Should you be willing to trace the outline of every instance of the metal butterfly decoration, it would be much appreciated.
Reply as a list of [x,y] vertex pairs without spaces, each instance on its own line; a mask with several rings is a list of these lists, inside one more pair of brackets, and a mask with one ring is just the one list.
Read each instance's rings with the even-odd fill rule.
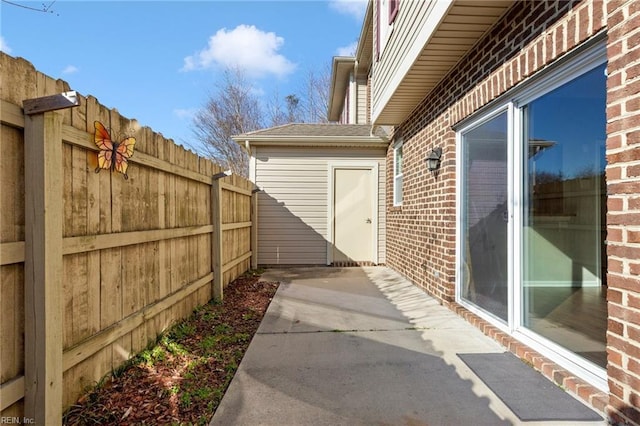
[[125,179],[128,179],[127,171],[128,165],[128,159],[133,156],[136,139],[133,137],[128,137],[119,142],[113,142],[109,133],[103,124],[99,121],[95,121],[95,130],[94,141],[100,150],[98,153],[98,166],[96,169],[96,174],[102,169],[114,170],[123,174]]

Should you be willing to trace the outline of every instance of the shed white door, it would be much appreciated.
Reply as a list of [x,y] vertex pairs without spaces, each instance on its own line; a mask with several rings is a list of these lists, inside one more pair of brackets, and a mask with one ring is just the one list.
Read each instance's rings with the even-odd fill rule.
[[373,185],[373,171],[369,168],[335,168],[333,177],[334,227],[333,262],[368,262],[373,261],[373,236],[375,220],[372,199],[374,195],[372,191]]

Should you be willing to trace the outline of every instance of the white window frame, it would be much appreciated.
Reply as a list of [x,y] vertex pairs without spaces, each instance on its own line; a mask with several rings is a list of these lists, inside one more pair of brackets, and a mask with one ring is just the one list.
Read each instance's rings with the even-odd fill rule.
[[522,141],[523,127],[523,108],[532,101],[575,79],[606,62],[606,43],[602,37],[566,56],[557,64],[546,69],[485,107],[456,126],[456,164],[463,164],[462,138],[465,133],[489,120],[505,110],[509,111],[508,117],[509,205],[509,242],[508,275],[510,285],[508,299],[509,308],[508,323],[498,320],[490,314],[467,302],[460,297],[462,289],[463,248],[462,233],[462,184],[464,171],[459,168],[456,172],[456,207],[457,213],[456,236],[456,302],[468,309],[501,330],[511,335],[599,389],[604,391],[608,389],[606,370],[587,361],[556,343],[552,342],[524,327],[522,323],[522,297],[523,261],[522,257],[524,185],[524,172],[523,161],[524,149]]
[[[382,56],[393,29],[393,23],[395,22],[395,18],[397,14],[393,16],[394,20],[391,20],[392,16],[390,14],[391,11],[390,6],[390,0],[378,0],[379,9],[377,14],[378,24],[378,59]],[[398,3],[397,10],[400,8]]]
[[[402,150],[401,167],[400,173],[399,174],[396,168],[397,166],[397,159],[398,151],[403,149],[403,140],[399,140],[394,146],[393,151],[393,206],[401,206],[403,199],[403,172],[404,164],[403,166],[404,155]],[[398,179],[400,180],[400,184],[398,189]]]

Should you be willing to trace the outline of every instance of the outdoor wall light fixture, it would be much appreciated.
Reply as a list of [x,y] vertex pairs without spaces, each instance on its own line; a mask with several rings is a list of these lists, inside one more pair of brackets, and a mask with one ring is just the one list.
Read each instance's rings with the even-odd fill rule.
[[425,160],[429,171],[433,172],[439,169],[441,163],[442,149],[441,147],[437,147],[431,150],[431,151]]
[[225,170],[227,171],[220,172],[213,175],[212,178],[213,180],[217,180],[222,178],[227,177],[232,175],[232,170]]

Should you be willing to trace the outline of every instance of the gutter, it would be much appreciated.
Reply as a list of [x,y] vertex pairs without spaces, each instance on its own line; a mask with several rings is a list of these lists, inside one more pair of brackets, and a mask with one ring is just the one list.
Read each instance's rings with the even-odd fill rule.
[[303,147],[315,146],[330,147],[344,147],[367,148],[386,148],[389,144],[388,140],[375,136],[360,136],[346,137],[324,136],[265,136],[261,137],[257,136],[250,139],[240,138],[231,138],[237,143],[244,147],[247,152],[251,153],[251,146],[288,146],[292,147],[296,146]]

